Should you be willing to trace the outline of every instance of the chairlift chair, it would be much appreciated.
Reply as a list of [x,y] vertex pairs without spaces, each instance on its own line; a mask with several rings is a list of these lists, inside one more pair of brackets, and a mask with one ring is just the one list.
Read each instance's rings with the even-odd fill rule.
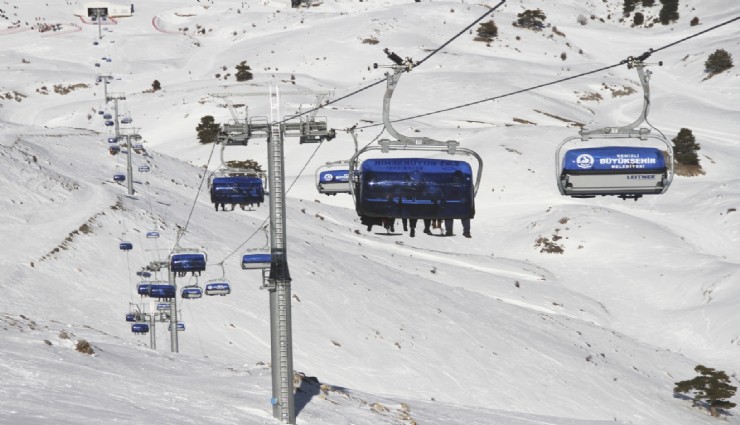
[[125,174],[120,174],[120,173],[118,174],[114,174],[113,179],[116,182],[123,182],[127,179],[126,178]]
[[113,126],[115,125],[114,121],[110,120],[108,120],[104,122],[105,126]]
[[203,295],[203,291],[200,287],[196,286],[186,286],[181,289],[181,298],[186,299],[200,299]]
[[171,303],[169,302],[158,302],[156,308],[159,311],[169,311],[171,308]]
[[[176,327],[178,332],[179,331],[185,331],[185,326],[184,322],[177,322]],[[168,325],[168,331],[170,331],[171,333],[172,329],[171,325],[172,324]]]
[[128,251],[133,249],[133,245],[132,242],[126,241],[124,241],[119,243],[119,249],[122,251]]
[[115,137],[108,137],[107,142],[110,144],[114,144],[118,142],[117,138]]
[[150,167],[147,165],[142,165],[138,167],[138,171],[141,172],[148,172],[150,171]]
[[151,286],[151,282],[143,281],[137,284],[137,294],[143,297],[145,296],[149,296]]
[[155,239],[160,237],[160,235],[158,231],[149,231],[146,233],[146,237],[150,239]]
[[170,255],[170,271],[177,273],[180,276],[184,276],[187,272],[198,273],[198,274],[206,269],[206,254],[201,252],[177,252]]
[[244,254],[242,258],[242,269],[248,270],[257,269],[269,269],[271,266],[271,254],[267,253],[255,253],[251,254]]
[[132,123],[132,118],[127,116],[126,116],[122,118],[121,121],[122,124],[128,124]]
[[132,332],[136,334],[145,334],[149,332],[149,325],[145,323],[132,323],[131,328]]
[[230,285],[228,281],[224,279],[217,279],[206,282],[204,293],[208,296],[214,296],[218,295],[223,296],[230,294]]
[[167,282],[166,283],[151,283],[149,291],[149,296],[152,298],[164,299],[168,299],[175,298],[176,294],[176,286],[172,285]]
[[[651,134],[650,128],[639,128],[642,123],[646,121],[650,103],[649,78],[650,72],[643,69],[645,65],[641,60],[630,58],[627,63],[629,69],[633,67],[637,70],[644,93],[643,109],[640,116],[633,123],[620,127],[609,127],[592,130],[580,130],[579,135],[566,138],[556,149],[555,158],[556,179],[559,191],[562,195],[580,198],[611,195],[624,199],[637,199],[647,194],[662,194],[666,192],[672,181],[674,174],[674,160],[673,147],[663,135]],[[569,148],[579,140],[590,145],[586,147]],[[657,142],[660,148],[637,145],[646,144],[650,141]]]
[[111,145],[109,148],[109,152],[111,155],[115,155],[121,152],[120,146],[116,145]]
[[112,119],[112,115],[109,113],[104,113],[103,115],[103,119],[106,120],[110,120]]
[[340,161],[328,162],[317,169],[316,174],[316,185],[319,193],[327,195],[335,195],[339,193],[351,193],[349,178],[349,161]]

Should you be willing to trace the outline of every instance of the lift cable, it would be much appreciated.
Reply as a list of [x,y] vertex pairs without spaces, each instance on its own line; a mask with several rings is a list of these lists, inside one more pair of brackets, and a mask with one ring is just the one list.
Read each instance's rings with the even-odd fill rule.
[[208,167],[212,158],[213,154],[215,150],[216,143],[214,141],[212,144],[212,149],[209,155],[200,183],[185,225],[179,233],[175,241],[174,247],[180,246],[179,245],[180,240],[186,232],[188,226],[193,214],[195,208],[204,183],[208,174]]
[[[422,64],[465,32],[469,30],[474,25],[479,22],[506,2],[506,0],[501,0],[497,5],[491,8],[478,18],[440,46],[432,51],[424,58],[414,64],[414,68]],[[306,111],[290,117],[291,119],[312,113],[318,110],[341,101],[382,83],[386,83],[386,78],[383,78],[358,89],[348,94]],[[278,122],[279,125],[285,123],[288,119]]]
[[[650,49],[642,54],[635,58],[631,57],[624,59],[617,63],[593,70],[541,84],[518,90],[493,97],[484,99],[426,113],[394,120],[390,122],[399,122],[419,118],[463,108],[486,102],[492,101],[553,85],[592,74],[599,73],[625,64],[631,60],[636,59],[642,61],[651,56],[652,54],[669,48],[738,20],[740,20],[740,16],[731,19],[709,28],[696,33],[655,49]],[[364,126],[356,128],[361,129],[375,127],[383,124],[379,123]]]

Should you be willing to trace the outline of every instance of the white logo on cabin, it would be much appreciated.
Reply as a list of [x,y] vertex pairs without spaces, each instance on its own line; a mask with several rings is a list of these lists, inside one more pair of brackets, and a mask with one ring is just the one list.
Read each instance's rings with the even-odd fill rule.
[[580,154],[576,159],[576,165],[580,168],[592,168],[594,164],[594,159],[591,155],[587,154]]
[[333,180],[333,176],[334,177],[332,174],[328,174],[328,173],[324,175],[323,178],[325,181],[329,181]]

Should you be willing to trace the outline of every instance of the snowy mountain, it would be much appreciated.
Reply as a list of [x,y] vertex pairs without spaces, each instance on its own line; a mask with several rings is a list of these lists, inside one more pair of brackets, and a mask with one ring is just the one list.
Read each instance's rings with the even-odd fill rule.
[[[269,88],[280,90],[281,117],[312,108],[315,92],[327,92],[338,101],[318,111],[339,136],[319,145],[286,138],[287,242],[292,284],[294,367],[303,376],[296,398],[298,424],[499,424],[503,425],[710,424],[717,420],[672,390],[675,382],[693,377],[697,363],[723,370],[738,384],[740,329],[736,304],[740,301],[740,179],[736,172],[740,150],[740,75],[736,67],[707,79],[703,62],[719,48],[740,59],[739,21],[708,30],[740,15],[740,3],[718,0],[681,0],[677,23],[650,25],[662,6],[636,6],[648,24],[633,26],[620,1],[507,1],[482,21],[494,20],[499,35],[488,43],[475,40],[477,25],[462,31],[498,2],[325,0],[314,7],[292,9],[288,0],[152,0],[135,4],[135,14],[98,25],[79,15],[86,5],[76,0],[44,3],[4,0],[0,4],[0,54],[4,67],[0,93],[0,225],[3,277],[0,281],[0,423],[27,425],[45,423],[276,424],[272,416],[268,297],[258,272],[241,270],[241,254],[267,246],[261,227],[268,216],[268,205],[230,212],[214,211],[204,179],[219,166],[219,148],[197,142],[195,127],[206,114],[223,123],[233,118],[221,94],[228,92],[240,118],[270,116]],[[317,193],[314,172],[325,162],[350,158],[355,142],[345,129],[357,124],[360,147],[381,135],[386,49],[423,63],[401,78],[390,109],[395,124],[402,134],[457,141],[481,155],[484,164],[470,239],[463,238],[459,220],[453,237],[411,236],[396,222],[396,236],[362,226],[349,195],[325,196]],[[690,128],[700,144],[701,176],[677,176],[666,194],[625,201],[614,197],[579,199],[560,196],[555,181],[555,149],[564,138],[578,134],[578,123],[590,128],[630,124],[640,113],[643,100],[636,72],[619,62],[653,48],[649,123],[671,140],[681,128]],[[140,268],[169,254],[180,226],[188,228],[179,245],[208,253],[208,269],[198,283],[224,276],[233,283],[230,296],[178,301],[187,330],[179,336],[179,354],[172,353],[165,324],[156,327],[157,349],[150,349],[150,337],[133,334],[123,316],[142,301],[135,291]],[[145,153],[133,154],[134,169],[147,164],[152,171],[134,175],[135,198],[111,177],[127,168],[125,154],[109,155],[107,138],[113,134],[98,112],[114,112],[97,77],[111,76],[107,91],[121,97],[119,111],[142,136]],[[254,159],[266,166],[266,142],[257,138],[246,147],[229,149],[229,159]],[[540,8],[547,17],[540,32],[512,25],[518,13]],[[244,60],[255,78],[237,83],[234,68]],[[501,96],[580,74],[584,76],[508,96]],[[75,350],[81,339],[91,343],[93,356]],[[726,423],[740,423],[735,408],[721,416]],[[123,239],[135,245],[128,254],[117,249]],[[561,253],[546,252],[544,242],[556,243]],[[145,237],[155,229],[161,238]],[[188,276],[179,285],[196,283]]]

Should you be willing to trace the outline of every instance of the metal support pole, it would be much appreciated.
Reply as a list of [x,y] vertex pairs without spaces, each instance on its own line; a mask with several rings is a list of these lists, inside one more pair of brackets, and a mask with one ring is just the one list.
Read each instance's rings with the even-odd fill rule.
[[97,16],[98,26],[99,40],[102,40],[102,34],[101,25],[102,17],[99,13],[95,16]]
[[270,198],[270,220],[271,264],[268,285],[270,303],[273,416],[283,423],[295,424],[295,414],[293,370],[291,301],[291,280],[288,267],[285,230],[286,226],[285,205],[283,134],[282,126],[276,122],[280,120],[279,95],[276,87],[274,92],[270,92],[271,114],[271,130],[268,139],[268,155]]
[[[171,352],[175,353],[179,353],[177,322],[178,322],[177,311],[177,295],[170,302],[170,326]],[[168,270],[169,283],[175,286],[175,294],[177,294],[177,290],[175,274],[172,270]]]
[[133,184],[133,178],[132,155],[132,149],[133,151],[131,140],[132,135],[126,135],[127,145],[127,192],[129,197],[133,197],[134,193]]
[[151,313],[150,311],[149,315],[150,333],[150,348],[156,351],[156,313]]
[[114,122],[114,129],[115,133],[116,141],[119,142],[120,132],[120,128],[118,114],[118,102],[119,98],[115,96],[114,101],[114,116],[113,114]]

